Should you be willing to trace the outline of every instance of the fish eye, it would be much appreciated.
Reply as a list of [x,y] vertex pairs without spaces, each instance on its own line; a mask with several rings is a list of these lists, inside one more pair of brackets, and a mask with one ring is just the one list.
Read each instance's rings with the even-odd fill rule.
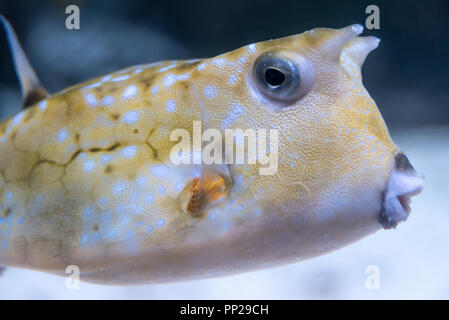
[[267,67],[264,74],[265,80],[265,82],[269,84],[270,86],[275,87],[282,85],[285,82],[286,78],[285,73],[281,70],[277,69],[273,67]]
[[312,88],[315,80],[313,68],[309,61],[300,55],[294,52],[283,53],[278,51],[263,53],[255,62],[253,69],[253,76],[257,89],[268,99],[279,104],[288,105],[304,97]]

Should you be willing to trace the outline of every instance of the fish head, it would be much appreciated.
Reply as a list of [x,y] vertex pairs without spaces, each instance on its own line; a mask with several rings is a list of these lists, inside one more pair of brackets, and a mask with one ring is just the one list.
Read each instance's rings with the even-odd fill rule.
[[[379,38],[359,36],[364,28],[359,25],[352,25],[341,29],[317,28],[298,35],[253,44],[214,58],[209,61],[213,71],[209,79],[200,83],[206,96],[205,102],[223,129],[232,128],[277,130],[277,147],[271,152],[278,158],[270,173],[261,174],[262,164],[242,169],[240,173],[250,178],[249,187],[252,196],[258,199],[259,211],[273,213],[279,221],[285,218],[290,225],[309,226],[319,224],[318,233],[346,243],[382,228],[390,229],[408,218],[410,197],[422,191],[423,176],[415,171],[405,155],[391,139],[387,127],[375,102],[362,84],[361,69],[367,55],[379,45]],[[213,96],[207,96],[207,87],[210,80],[214,85]]]

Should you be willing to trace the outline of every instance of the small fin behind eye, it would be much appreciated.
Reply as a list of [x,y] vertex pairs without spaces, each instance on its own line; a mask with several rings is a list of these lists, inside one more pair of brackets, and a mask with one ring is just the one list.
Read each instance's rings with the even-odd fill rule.
[[[227,181],[231,184],[231,177],[229,169],[229,165],[223,164],[208,164],[202,162],[201,172],[200,185],[202,180],[206,180],[212,177],[220,175]],[[200,110],[200,114],[201,124],[204,131],[208,129],[212,129],[217,128],[215,125],[213,120],[209,111],[204,104],[199,94],[195,85],[192,86],[193,93],[197,100],[199,105]],[[221,159],[224,164],[225,161],[225,156]]]
[[42,85],[38,77],[30,63],[25,53],[13,28],[6,18],[0,14],[0,19],[5,29],[12,57],[14,62],[15,68],[21,87],[23,99],[23,109],[48,97],[49,95],[45,88]]
[[[188,183],[178,197],[178,203],[182,211],[196,217],[201,216],[205,208],[213,202],[227,195],[232,185],[232,181],[229,166],[225,164],[207,164],[202,161],[201,166],[201,173],[200,177],[194,179]],[[214,128],[213,121],[209,112],[203,103],[199,94],[195,86],[193,86],[192,89],[193,94],[198,102],[200,109],[200,115],[202,128],[205,130]]]

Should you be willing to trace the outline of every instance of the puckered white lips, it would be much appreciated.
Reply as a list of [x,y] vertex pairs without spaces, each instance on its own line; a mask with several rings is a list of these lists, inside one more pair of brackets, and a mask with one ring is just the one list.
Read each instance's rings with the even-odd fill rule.
[[385,229],[395,228],[398,223],[404,221],[408,218],[411,209],[410,205],[412,197],[422,192],[424,176],[421,174],[416,172],[405,155],[401,153],[395,157],[395,167],[392,172],[388,182],[384,193],[382,209],[379,217],[379,221]]

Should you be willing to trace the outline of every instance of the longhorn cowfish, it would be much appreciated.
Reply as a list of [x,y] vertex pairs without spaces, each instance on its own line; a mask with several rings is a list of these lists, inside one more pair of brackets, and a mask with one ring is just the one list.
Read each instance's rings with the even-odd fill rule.
[[[363,26],[353,25],[340,29],[318,28],[293,36],[257,43],[208,59],[158,62],[130,67],[71,87],[50,96],[44,89],[28,61],[11,26],[2,18],[7,31],[11,49],[24,96],[24,110],[0,124],[0,265],[32,269],[63,275],[68,265],[78,266],[82,281],[112,284],[133,284],[167,282],[224,275],[294,262],[326,253],[358,240],[382,228],[389,229],[408,218],[410,197],[421,191],[423,177],[414,170],[404,153],[394,144],[376,104],[362,84],[361,67],[368,53],[379,45],[376,37],[361,37]],[[229,129],[277,130],[277,147],[267,150],[269,162],[243,163],[173,163],[171,155],[181,138],[171,140],[174,131],[180,129],[194,137],[195,122],[202,125],[201,130],[215,128],[221,133]],[[218,157],[227,158],[250,141],[244,134],[244,140],[231,137],[236,144],[235,150],[222,148]],[[274,169],[268,174],[262,174],[261,169]],[[210,140],[215,147],[222,142]]]

